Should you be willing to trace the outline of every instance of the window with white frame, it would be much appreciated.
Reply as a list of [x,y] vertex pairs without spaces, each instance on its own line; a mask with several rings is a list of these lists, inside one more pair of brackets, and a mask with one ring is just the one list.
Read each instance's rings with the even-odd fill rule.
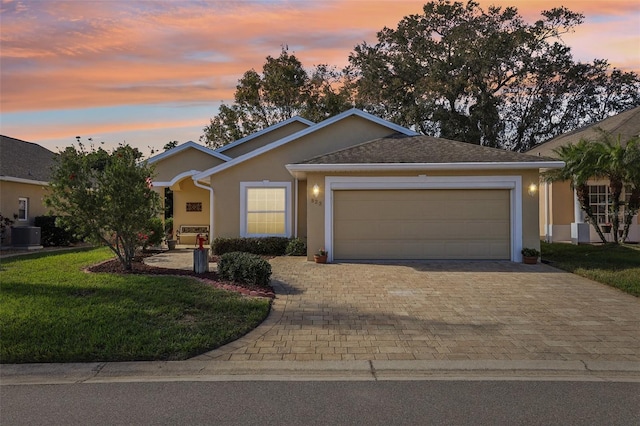
[[[593,212],[599,225],[610,223],[613,221],[611,215],[612,213],[612,196],[608,185],[589,185],[589,201]],[[626,202],[621,209],[622,214],[624,211],[624,205],[630,201],[631,191],[631,186],[626,186],[623,188],[622,199]]]
[[290,236],[289,226],[291,214],[290,209],[290,202],[291,184],[287,182],[242,182],[241,187],[241,236]]
[[28,219],[28,198],[24,198],[20,197],[18,200],[18,215],[17,220],[20,221],[27,221]]

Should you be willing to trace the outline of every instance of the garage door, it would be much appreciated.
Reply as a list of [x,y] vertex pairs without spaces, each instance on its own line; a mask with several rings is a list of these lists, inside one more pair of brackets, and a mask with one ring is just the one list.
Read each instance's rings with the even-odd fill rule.
[[508,190],[448,190],[346,190],[334,191],[334,247],[334,260],[365,259],[510,259],[510,198]]

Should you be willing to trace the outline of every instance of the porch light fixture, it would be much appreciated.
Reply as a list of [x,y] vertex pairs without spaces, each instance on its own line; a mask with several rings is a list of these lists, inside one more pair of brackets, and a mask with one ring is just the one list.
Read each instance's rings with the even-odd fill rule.
[[313,187],[312,191],[313,193],[313,195],[316,199],[319,196],[320,190],[319,186],[316,183]]
[[535,183],[531,183],[528,188],[528,193],[530,196],[534,196],[537,193],[538,189],[537,185]]

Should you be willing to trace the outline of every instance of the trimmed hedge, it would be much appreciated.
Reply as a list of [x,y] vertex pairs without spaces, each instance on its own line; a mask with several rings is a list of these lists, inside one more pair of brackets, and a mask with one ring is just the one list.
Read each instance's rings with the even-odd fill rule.
[[222,255],[218,261],[218,273],[221,278],[235,282],[246,283],[264,287],[268,287],[271,275],[271,265],[265,260],[259,256],[254,254],[243,252],[230,252]]
[[292,238],[289,242],[286,249],[286,255],[291,256],[307,256],[307,249],[306,244],[303,240],[296,238]]
[[244,252],[258,255],[275,256],[281,256],[285,254],[290,239],[285,237],[265,237],[261,238],[215,238],[212,243],[212,253],[216,255],[223,255],[232,252]]
[[56,216],[38,216],[34,218],[34,225],[41,228],[41,244],[48,247],[55,246],[68,246],[78,241],[78,240],[73,234],[73,233],[61,227],[56,226]]

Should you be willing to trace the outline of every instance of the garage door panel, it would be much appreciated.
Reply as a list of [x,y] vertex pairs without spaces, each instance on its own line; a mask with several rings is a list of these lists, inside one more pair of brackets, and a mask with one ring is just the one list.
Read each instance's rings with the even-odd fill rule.
[[364,191],[334,191],[334,259],[510,259],[510,199],[508,190],[368,190]]

